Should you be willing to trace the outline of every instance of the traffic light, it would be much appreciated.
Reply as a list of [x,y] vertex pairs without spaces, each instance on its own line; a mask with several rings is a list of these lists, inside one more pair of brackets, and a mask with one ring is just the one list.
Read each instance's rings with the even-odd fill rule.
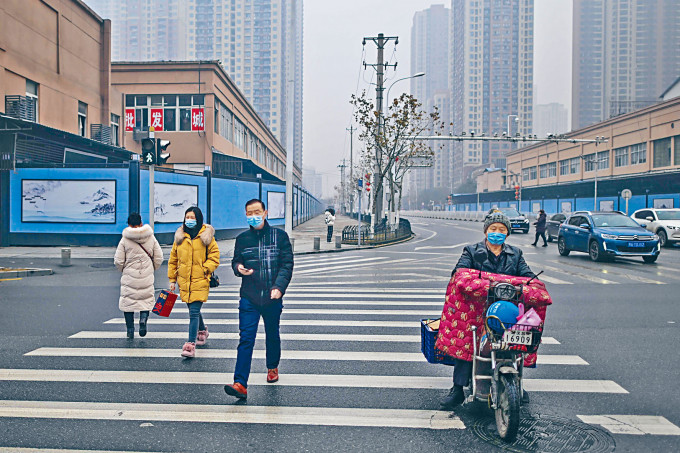
[[156,161],[159,166],[165,164],[170,157],[170,153],[167,152],[167,149],[171,142],[169,140],[157,139],[156,142]]
[[152,165],[156,164],[156,138],[145,138],[141,140],[142,152],[142,163],[146,165]]

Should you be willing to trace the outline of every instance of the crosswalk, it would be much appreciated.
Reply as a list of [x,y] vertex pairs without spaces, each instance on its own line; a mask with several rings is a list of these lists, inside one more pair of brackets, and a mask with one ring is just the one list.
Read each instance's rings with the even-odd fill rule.
[[[399,284],[388,286],[346,284],[320,285],[296,278],[285,297],[281,336],[283,345],[280,381],[274,384],[266,383],[264,332],[260,325],[249,389],[250,405],[231,405],[221,386],[232,381],[238,334],[238,287],[231,282],[213,291],[203,311],[211,335],[206,346],[197,348],[195,360],[183,360],[179,355],[188,323],[188,311],[180,302],[169,318],[152,317],[146,338],[127,341],[122,317],[103,319],[96,329],[79,331],[26,351],[16,367],[0,368],[0,382],[12,383],[17,392],[15,397],[0,400],[0,419],[26,419],[76,421],[197,422],[228,425],[241,424],[392,428],[435,430],[467,430],[464,417],[438,410],[437,400],[451,385],[451,368],[427,364],[420,352],[420,319],[439,317],[443,300],[443,287]],[[570,371],[593,366],[577,354],[561,353],[566,346],[557,337],[545,336],[538,364],[540,373],[528,370],[524,388],[533,393],[602,396],[625,398],[629,391],[613,380],[564,378]],[[149,385],[164,387],[163,401],[114,401],[104,392],[107,385],[126,386],[131,392]],[[21,390],[38,383],[64,390],[64,396],[25,399]],[[301,404],[291,395],[274,397],[276,389],[295,389],[305,395],[322,389],[323,395],[316,402]],[[583,415],[585,422],[607,426],[621,424],[605,415]],[[213,403],[205,404],[192,401],[188,387],[210,393]],[[673,425],[661,416],[662,433],[674,433]],[[355,391],[363,392],[365,402],[349,397]],[[335,388],[339,399],[324,395]],[[413,407],[413,394],[423,401]],[[79,399],[67,398],[76,392]],[[346,263],[343,258],[331,262]]]

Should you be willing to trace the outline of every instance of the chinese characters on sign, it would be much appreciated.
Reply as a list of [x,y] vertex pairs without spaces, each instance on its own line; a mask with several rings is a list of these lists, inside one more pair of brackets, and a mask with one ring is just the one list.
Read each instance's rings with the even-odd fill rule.
[[156,131],[163,131],[163,125],[164,127],[163,118],[163,109],[151,109],[150,114],[151,112],[150,125]]
[[205,130],[205,126],[204,109],[202,108],[192,108],[192,114],[191,131],[201,131]]
[[125,112],[125,131],[133,131],[135,126],[135,110],[133,109],[126,109]]

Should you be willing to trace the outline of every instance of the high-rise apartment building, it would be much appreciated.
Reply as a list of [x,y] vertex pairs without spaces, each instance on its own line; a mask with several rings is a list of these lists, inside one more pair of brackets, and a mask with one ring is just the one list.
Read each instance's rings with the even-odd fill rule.
[[[449,16],[449,9],[442,5],[433,5],[429,8],[415,13],[411,33],[411,66],[410,70],[412,74],[424,72],[425,76],[411,79],[411,93],[422,105],[422,109],[430,113],[435,107],[439,110],[442,121],[448,124],[450,105],[448,86],[449,54],[448,38]],[[409,191],[415,190],[410,185],[417,184],[419,189],[427,189],[443,187],[449,188],[451,179],[449,157],[450,144],[446,142],[431,142],[431,146],[434,152],[432,167],[426,168],[415,168],[411,170]]]
[[680,10],[677,0],[574,0],[572,66],[572,129],[578,129],[617,115],[645,107],[657,101],[659,96],[680,74]]
[[[451,0],[450,45],[450,63],[451,115],[454,130],[458,133],[462,132],[489,135],[505,133],[526,135],[532,132],[533,114],[533,40],[534,0]],[[466,141],[454,143],[453,160],[454,183],[458,184],[464,181],[474,168],[482,165],[504,167],[506,154],[514,146],[505,142]]]
[[86,0],[101,16],[112,18],[113,36],[112,43],[114,60],[138,61],[153,60],[220,60],[226,71],[245,95],[267,125],[285,148],[292,147],[295,165],[302,169],[302,157],[303,17],[303,0]]
[[568,110],[563,104],[557,103],[550,103],[548,104],[538,104],[534,106],[534,114],[533,133],[539,137],[544,137],[548,134],[559,134],[568,132]]

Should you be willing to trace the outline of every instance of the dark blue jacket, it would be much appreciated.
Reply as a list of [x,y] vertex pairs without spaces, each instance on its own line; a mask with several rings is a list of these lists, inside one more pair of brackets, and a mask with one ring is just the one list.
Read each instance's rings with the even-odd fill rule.
[[[284,295],[291,280],[294,264],[292,248],[289,238],[285,231],[277,228],[272,228],[265,219],[265,226],[259,230],[252,228],[240,234],[236,239],[232,268],[237,277],[242,277],[240,296],[258,305],[264,305],[271,302],[270,294],[272,289],[278,289]],[[237,269],[239,264],[255,271],[252,275],[247,276],[241,275]]]

